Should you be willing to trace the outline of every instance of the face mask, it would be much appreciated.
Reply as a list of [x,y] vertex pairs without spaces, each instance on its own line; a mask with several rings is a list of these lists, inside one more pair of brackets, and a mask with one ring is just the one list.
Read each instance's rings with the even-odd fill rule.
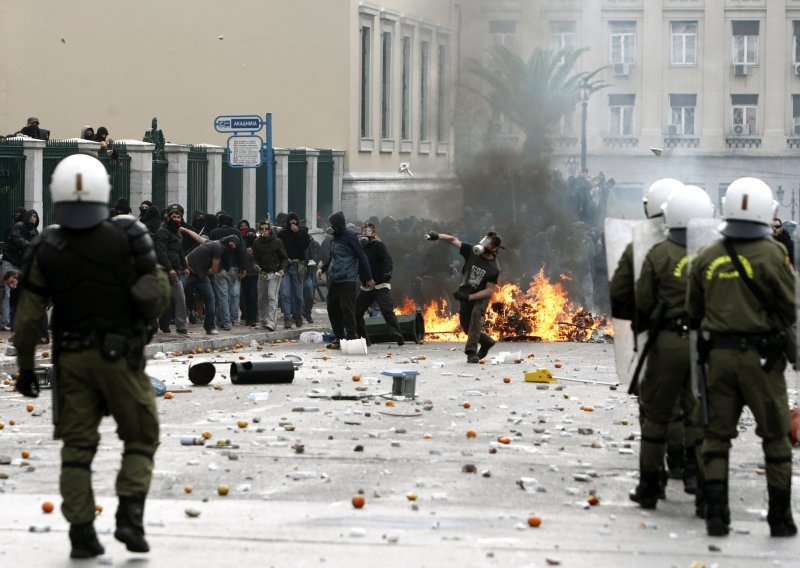
[[360,244],[361,242],[362,247],[364,247],[368,244],[370,239],[368,237],[364,236],[363,235],[360,239]]
[[473,253],[477,255],[481,255],[488,250],[487,249],[493,245],[492,239],[488,237],[484,237],[479,243],[472,247]]
[[333,227],[329,227],[324,231],[329,235],[334,235],[334,231]]

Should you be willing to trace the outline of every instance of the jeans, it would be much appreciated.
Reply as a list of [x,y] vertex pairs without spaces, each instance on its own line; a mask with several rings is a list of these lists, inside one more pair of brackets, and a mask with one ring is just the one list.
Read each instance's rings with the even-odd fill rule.
[[[174,304],[176,330],[187,330],[187,311],[183,284],[178,276],[175,280],[170,279],[171,303]],[[170,307],[159,317],[159,325],[160,329],[165,330],[169,329],[169,324],[172,315]]]
[[269,329],[274,331],[276,327],[276,322],[279,296],[279,292],[281,285],[282,277],[276,273],[270,273],[262,272],[258,278],[258,319],[261,324]]
[[290,321],[302,317],[303,305],[303,287],[299,275],[297,263],[290,263],[281,282],[280,291],[280,298],[284,321]]
[[[222,328],[231,327],[233,321],[238,315],[238,306],[240,290],[240,284],[237,277],[238,273],[238,269],[234,268],[227,270],[221,270],[214,274],[213,281],[213,286],[216,297],[216,306],[217,322]],[[235,297],[235,304],[232,303]]]
[[478,352],[479,345],[489,345],[493,344],[493,340],[482,329],[484,315],[489,303],[488,297],[483,299],[475,301],[461,301],[458,315],[460,324],[463,330],[468,336],[465,348],[465,353],[469,354]]
[[350,340],[358,338],[355,309],[355,302],[356,282],[329,283],[329,290],[327,300],[327,309],[331,324],[332,329],[337,339],[345,339]]
[[303,282],[303,314],[307,319],[311,319],[314,300],[314,287],[315,273],[312,266],[310,267]]
[[205,304],[204,328],[209,331],[214,329],[215,311],[215,307],[214,294],[210,280],[208,276],[199,276],[194,273],[190,273],[189,277],[184,282],[184,292],[185,296],[189,296],[195,289],[202,298]]

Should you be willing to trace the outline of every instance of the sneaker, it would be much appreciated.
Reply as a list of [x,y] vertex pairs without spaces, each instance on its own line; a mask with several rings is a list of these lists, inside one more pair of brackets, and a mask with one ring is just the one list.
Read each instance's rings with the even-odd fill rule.
[[399,333],[394,333],[394,338],[398,346],[403,346],[405,342],[404,339],[403,335]]
[[171,329],[169,328],[160,328],[160,332],[165,333],[171,333]]
[[177,329],[176,332],[177,334],[186,335],[189,333],[187,329]]
[[476,353],[468,353],[467,356],[467,363],[475,364],[479,363],[481,359],[480,358]]
[[209,335],[217,335],[220,333],[215,329],[209,329],[211,330],[206,330],[206,334]]
[[290,320],[285,320],[284,323],[284,328],[287,329],[291,329],[292,325],[292,321]]
[[229,331],[233,328],[229,325],[224,325],[220,327],[222,328],[221,329],[225,331]]
[[0,326],[0,331],[12,331],[12,329],[10,326],[2,325],[4,326]]
[[274,332],[276,328],[275,327],[275,326],[270,325],[266,325],[265,327],[267,331]]
[[314,321],[310,314],[304,317],[307,323],[312,324],[314,323]]

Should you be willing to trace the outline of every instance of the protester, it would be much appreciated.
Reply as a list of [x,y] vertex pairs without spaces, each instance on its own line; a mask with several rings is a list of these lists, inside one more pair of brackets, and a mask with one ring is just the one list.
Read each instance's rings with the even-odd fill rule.
[[187,335],[187,311],[183,284],[182,279],[187,278],[189,274],[186,258],[182,251],[182,237],[180,231],[183,221],[184,208],[179,203],[170,203],[166,208],[167,218],[156,231],[155,240],[155,248],[159,264],[167,273],[169,279],[171,294],[171,307],[160,316],[158,324],[161,331],[165,333],[171,333],[170,322],[174,313],[177,334]]
[[216,314],[219,326],[226,331],[230,330],[239,318],[240,279],[245,273],[246,257],[243,240],[240,231],[232,226],[233,222],[232,218],[227,212],[221,211],[216,215],[217,221],[217,226],[209,235],[210,240],[220,240],[226,237],[236,237],[228,242],[236,242],[236,247],[226,249],[221,261],[221,270],[214,274],[213,282],[216,299]]
[[268,221],[262,221],[259,225],[259,234],[252,245],[256,269],[259,273],[259,278],[257,286],[258,304],[258,322],[269,331],[275,331],[279,296],[280,284],[289,262],[282,240],[276,237]]
[[296,213],[290,212],[286,217],[284,227],[278,236],[282,240],[290,262],[285,275],[281,282],[280,296],[285,328],[292,328],[292,321],[298,328],[303,326],[303,282],[307,270],[306,253],[311,239],[306,228],[300,226],[299,218]]

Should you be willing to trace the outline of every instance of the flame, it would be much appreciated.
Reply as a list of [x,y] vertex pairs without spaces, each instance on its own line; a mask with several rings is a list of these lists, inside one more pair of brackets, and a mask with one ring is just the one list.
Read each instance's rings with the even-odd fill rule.
[[[545,276],[543,267],[534,277],[525,291],[516,284],[508,283],[496,286],[484,319],[484,330],[495,339],[506,338],[534,338],[544,341],[585,341],[591,338],[595,330],[599,330],[609,336],[613,335],[611,325],[604,316],[595,316],[579,305],[573,305],[560,282],[553,283]],[[458,314],[450,315],[447,300],[440,299],[433,301],[422,308],[427,340],[442,341],[464,341],[466,336],[460,328]],[[394,311],[399,314],[412,313],[416,308],[414,301],[408,297]],[[563,281],[568,281],[572,278],[563,274],[559,278]]]

